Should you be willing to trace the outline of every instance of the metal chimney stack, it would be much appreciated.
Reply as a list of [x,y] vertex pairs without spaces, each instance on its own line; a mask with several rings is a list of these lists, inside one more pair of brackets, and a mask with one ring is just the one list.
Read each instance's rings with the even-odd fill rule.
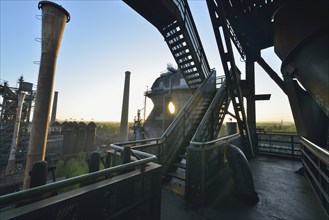
[[128,141],[128,118],[129,100],[129,96],[130,78],[130,74],[132,74],[128,71],[126,71],[125,74],[125,79],[124,90],[123,99],[122,110],[120,128],[120,140],[121,142]]
[[52,111],[50,125],[52,125],[56,120],[57,105],[58,95],[58,91],[55,91],[54,94],[52,109]]
[[55,72],[57,56],[66,23],[70,20],[70,15],[63,7],[55,3],[48,1],[40,1],[37,8],[42,9],[42,51],[40,65],[37,88],[37,92],[33,117],[32,126],[26,164],[24,180],[24,189],[29,188],[30,182],[30,176],[29,174],[32,169],[33,164],[38,161],[45,159],[46,146],[49,124],[51,97],[53,90],[53,84]]

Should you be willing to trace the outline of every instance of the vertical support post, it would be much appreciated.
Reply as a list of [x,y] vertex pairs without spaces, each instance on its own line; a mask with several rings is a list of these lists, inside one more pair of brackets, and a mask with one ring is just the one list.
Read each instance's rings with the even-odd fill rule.
[[247,56],[246,63],[246,79],[248,86],[248,94],[246,98],[247,100],[247,121],[249,129],[252,147],[257,154],[257,149],[256,128],[256,113],[255,92],[255,73],[254,60],[249,56]]
[[230,39],[230,33],[227,25],[225,12],[224,8],[223,1],[211,0],[206,0],[215,36],[221,59],[227,82],[229,94],[231,98],[236,117],[243,142],[242,146],[244,151],[248,158],[254,158],[254,152],[251,140],[248,123],[247,123],[242,94],[240,84],[240,73],[237,67],[236,67],[234,58],[233,51]]
[[123,152],[122,155],[123,153],[122,159],[123,157],[123,164],[129,163],[130,161],[131,152],[130,151],[130,147],[126,146],[123,148]]
[[122,111],[121,115],[120,132],[120,141],[122,141],[123,142],[128,140],[128,119],[129,101],[129,96],[130,78],[130,74],[132,74],[128,71],[126,71],[125,74],[124,92],[123,96]]
[[294,150],[294,137],[295,136],[291,135],[291,145],[292,155],[293,159],[295,157]]

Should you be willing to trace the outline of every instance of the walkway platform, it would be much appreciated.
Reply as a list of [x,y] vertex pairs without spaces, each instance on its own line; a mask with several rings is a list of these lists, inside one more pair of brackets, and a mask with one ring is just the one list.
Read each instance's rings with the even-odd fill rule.
[[161,220],[172,220],[176,219],[183,220],[194,220],[199,219],[203,220],[222,219],[230,219],[234,220],[245,219],[298,219],[310,220],[315,219],[319,220],[324,219],[329,219],[321,205],[306,177],[296,172],[302,167],[301,162],[272,157],[259,156],[248,162],[253,175],[256,191],[259,197],[259,202],[253,205],[249,205],[237,199],[232,195],[227,195],[226,198],[216,199],[210,206],[199,208],[187,206],[183,197],[163,187],[162,192],[161,215]]

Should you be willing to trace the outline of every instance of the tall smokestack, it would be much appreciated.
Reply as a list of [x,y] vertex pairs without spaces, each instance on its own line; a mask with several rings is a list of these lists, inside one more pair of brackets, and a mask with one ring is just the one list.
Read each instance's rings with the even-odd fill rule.
[[29,188],[30,182],[30,178],[29,174],[32,169],[33,164],[38,161],[45,159],[46,146],[49,123],[51,97],[53,90],[53,84],[57,57],[65,26],[70,18],[69,14],[64,8],[57,4],[49,1],[40,1],[37,8],[42,9],[42,51],[40,65],[37,88],[37,92],[33,117],[32,126],[25,170],[24,183],[23,188]]
[[57,105],[58,95],[58,91],[55,91],[54,94],[52,109],[51,119],[50,124],[53,124],[56,120]]
[[130,74],[132,74],[128,71],[126,71],[125,74],[125,79],[124,90],[123,99],[122,110],[120,128],[120,141],[127,141],[128,139],[128,118],[129,100],[129,96],[130,78]]

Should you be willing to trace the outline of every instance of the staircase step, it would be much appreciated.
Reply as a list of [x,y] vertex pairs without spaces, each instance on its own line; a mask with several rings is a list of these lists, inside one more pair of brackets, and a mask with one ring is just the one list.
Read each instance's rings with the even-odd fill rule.
[[168,34],[167,32],[167,35],[165,37],[168,41],[172,39],[177,37],[183,33],[180,31],[173,30],[174,33]]
[[178,167],[184,169],[186,169],[186,164],[184,163],[174,163],[173,166]]
[[169,190],[173,192],[182,196],[186,195],[185,194],[185,187],[181,187],[174,184],[168,183],[166,184],[164,184],[163,187],[164,188]]
[[185,43],[185,39],[183,38],[181,39],[177,39],[176,41],[172,40],[169,42],[168,40],[168,44],[169,44],[171,48],[177,46],[178,45],[182,45],[183,43],[184,41]]
[[168,176],[172,176],[171,177],[179,179],[185,181],[185,174],[180,173],[176,172],[172,172],[168,173]]

